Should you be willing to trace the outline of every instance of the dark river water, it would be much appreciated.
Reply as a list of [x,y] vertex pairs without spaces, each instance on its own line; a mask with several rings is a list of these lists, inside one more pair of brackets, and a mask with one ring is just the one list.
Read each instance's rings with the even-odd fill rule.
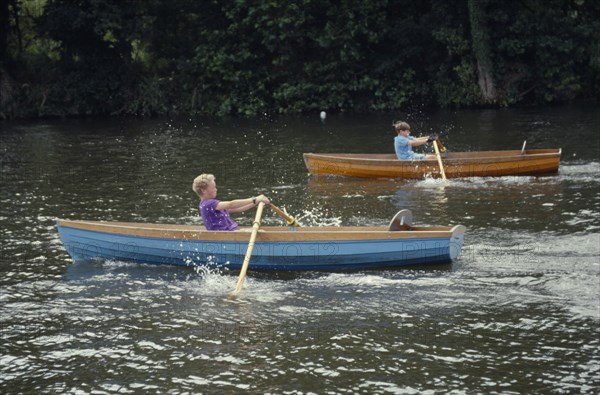
[[[69,393],[77,394],[220,393],[326,394],[600,393],[600,107],[588,105],[537,109],[457,111],[367,115],[330,114],[323,124],[317,114],[300,117],[266,117],[258,119],[179,119],[175,120],[95,119],[0,123],[1,182],[0,297],[0,392],[8,394]],[[220,199],[242,198],[264,193],[307,225],[382,225],[403,207],[413,210],[415,225],[466,225],[467,231],[462,256],[450,265],[345,273],[259,273],[250,269],[241,295],[233,302],[225,301],[237,282],[237,273],[202,268],[165,267],[110,261],[72,262],[62,246],[54,225],[57,218],[200,224],[191,180],[204,171],[216,174]],[[412,125],[413,135],[439,133],[449,151],[520,149],[525,139],[529,148],[563,148],[559,174],[550,176],[454,179],[445,184],[431,178],[412,181],[309,177],[302,161],[302,152],[393,152],[392,120],[405,119]],[[234,216],[243,225],[251,225],[254,210]],[[283,224],[275,214],[266,209],[263,224]]]

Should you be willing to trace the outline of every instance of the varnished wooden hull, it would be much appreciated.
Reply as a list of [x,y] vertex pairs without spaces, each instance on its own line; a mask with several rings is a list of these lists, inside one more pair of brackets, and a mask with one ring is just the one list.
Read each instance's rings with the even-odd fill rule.
[[[523,153],[519,150],[502,151],[463,152],[447,153],[442,159],[446,176],[448,178],[485,177],[550,174],[557,172],[560,164],[561,149],[531,149]],[[390,178],[421,179],[428,175],[436,178],[440,178],[440,169],[436,159],[419,160],[398,160],[394,154],[326,154],[304,153],[304,160],[308,171],[314,176],[331,175],[371,178]]]
[[[451,262],[459,256],[463,244],[465,228],[461,224],[453,227],[415,227],[410,230],[389,231],[387,227],[302,227],[298,228],[276,227],[261,227],[255,243],[250,265],[255,269],[270,270],[339,270],[392,267],[415,264]],[[208,231],[200,226],[114,222],[58,220],[57,226],[62,242],[73,260],[100,259],[174,265],[214,265],[237,269],[241,267],[250,236],[250,231]]]

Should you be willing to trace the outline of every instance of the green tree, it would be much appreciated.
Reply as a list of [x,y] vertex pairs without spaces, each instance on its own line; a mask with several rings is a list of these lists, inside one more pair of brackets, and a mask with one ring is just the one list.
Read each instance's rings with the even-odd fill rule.
[[47,76],[50,82],[60,78],[60,83],[51,83],[47,93],[48,113],[60,113],[64,115],[121,113],[132,90],[137,85],[139,77],[139,66],[133,58],[133,43],[143,33],[145,10],[144,6],[151,3],[126,0],[48,0],[44,8],[44,13],[37,21],[37,29],[41,37],[46,37],[60,44],[57,51],[58,56]]
[[344,111],[379,111],[406,108],[413,105],[456,106],[539,104],[595,97],[600,89],[600,2],[589,0],[524,0],[517,2],[494,2],[487,0],[432,0],[415,2],[410,0],[299,0],[294,2],[226,0],[9,0],[0,5],[0,35],[0,118],[31,116],[101,114],[147,115],[186,114],[234,114],[253,115],[268,112],[300,112],[321,109]]
[[522,102],[543,103],[571,100],[579,96],[586,97],[593,93],[588,88],[598,89],[598,68],[594,69],[593,62],[595,45],[600,41],[600,2],[585,0],[574,1],[554,0],[530,0],[516,3],[513,8],[496,4],[489,9],[491,39],[496,45],[494,60],[504,103],[511,104]]

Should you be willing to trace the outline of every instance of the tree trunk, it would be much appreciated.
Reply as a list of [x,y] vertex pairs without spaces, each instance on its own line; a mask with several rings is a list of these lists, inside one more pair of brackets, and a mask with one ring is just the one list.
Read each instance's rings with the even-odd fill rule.
[[485,103],[491,103],[496,101],[497,97],[494,78],[493,64],[491,59],[490,40],[485,20],[485,13],[480,0],[468,0],[469,18],[471,26],[471,34],[473,45],[473,50],[477,65],[478,81],[482,97]]
[[0,1],[0,67],[3,67],[8,57],[8,46],[9,22],[9,10],[8,1]]

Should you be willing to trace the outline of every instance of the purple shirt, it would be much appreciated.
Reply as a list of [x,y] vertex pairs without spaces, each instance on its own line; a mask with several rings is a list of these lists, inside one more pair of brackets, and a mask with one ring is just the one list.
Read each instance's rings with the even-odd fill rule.
[[229,231],[238,229],[238,224],[230,218],[228,210],[217,210],[216,207],[220,200],[212,199],[207,199],[200,202],[199,208],[202,219],[207,230],[222,230]]

